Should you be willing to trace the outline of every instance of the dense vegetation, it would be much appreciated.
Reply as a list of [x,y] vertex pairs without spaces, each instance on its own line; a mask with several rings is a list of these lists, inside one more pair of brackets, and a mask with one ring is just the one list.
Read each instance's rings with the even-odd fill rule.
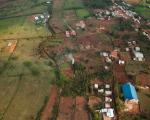
[[93,8],[103,8],[110,7],[112,5],[112,1],[108,0],[92,0],[88,3],[87,4],[87,5]]

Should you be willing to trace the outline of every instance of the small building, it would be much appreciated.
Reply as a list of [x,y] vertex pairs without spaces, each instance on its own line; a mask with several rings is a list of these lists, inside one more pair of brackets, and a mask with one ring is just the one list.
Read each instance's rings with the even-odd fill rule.
[[70,35],[69,31],[64,32],[66,33],[66,36],[67,38],[71,36]]
[[106,89],[110,89],[110,85],[108,84],[106,84],[105,87]]
[[102,110],[101,108],[100,113],[105,113],[107,117],[113,118],[114,117],[115,117],[114,113],[114,109],[112,108],[107,108],[109,109],[105,108],[103,109]]
[[119,60],[119,64],[122,65],[126,64],[125,63],[125,61],[123,60]]
[[105,97],[105,102],[112,102],[112,98],[108,97]]
[[127,83],[126,83],[122,86],[123,94],[125,101],[131,100],[135,100],[138,101],[138,99],[136,91],[134,86],[129,82]]
[[112,91],[108,90],[105,91],[105,96],[111,96],[112,95]]
[[135,47],[135,51],[138,51],[136,52],[140,51],[140,47]]
[[134,60],[141,61],[145,60],[144,59],[144,57],[143,53],[135,51],[133,51],[134,56],[135,56]]

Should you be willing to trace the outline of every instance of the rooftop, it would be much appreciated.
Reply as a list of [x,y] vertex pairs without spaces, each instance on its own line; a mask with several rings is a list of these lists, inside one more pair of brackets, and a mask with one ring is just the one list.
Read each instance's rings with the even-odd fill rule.
[[122,87],[124,98],[126,100],[134,100],[132,99],[138,100],[137,94],[134,86],[129,82],[127,83],[125,83]]

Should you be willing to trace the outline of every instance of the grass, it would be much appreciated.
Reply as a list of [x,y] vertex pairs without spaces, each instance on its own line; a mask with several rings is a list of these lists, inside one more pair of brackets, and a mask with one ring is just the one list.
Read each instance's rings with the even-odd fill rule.
[[140,90],[138,93],[139,98],[140,102],[140,106],[142,110],[146,110],[150,111],[150,103],[149,105],[150,101],[150,95],[149,90]]
[[23,38],[38,37],[50,35],[50,34],[46,28],[44,27],[46,26],[36,26],[34,22],[35,21],[30,20],[30,17],[17,17],[19,18],[14,18],[2,20],[0,20],[0,34],[1,38],[0,39],[18,38]]
[[84,7],[83,3],[79,0],[65,0],[64,7],[65,10],[70,9],[75,9],[84,8]]
[[82,18],[80,19],[86,18],[90,16],[90,13],[85,9],[77,9],[76,12],[77,17]]
[[[17,59],[11,59],[9,63],[1,75],[0,82],[0,91],[4,91],[0,93],[0,97],[1,101],[0,102],[0,114],[2,114],[5,112],[4,119],[19,120],[34,119],[34,118],[41,107],[44,101],[44,98],[49,95],[49,91],[51,84],[51,82],[54,78],[54,74],[50,67],[45,63],[48,63],[47,60],[43,59],[38,60],[38,57],[34,56],[35,52],[33,49],[38,47],[39,42],[42,40],[38,39],[35,39],[37,40],[31,39],[33,40],[26,40],[20,41],[13,56],[17,56]],[[19,74],[23,74],[21,80],[19,80]],[[7,111],[5,113],[6,107]]]
[[93,119],[94,120],[102,120],[102,114],[98,112],[93,112],[93,117],[92,115]]
[[47,6],[45,2],[48,0],[40,0],[34,1],[32,0],[28,1],[30,0],[19,1],[19,2],[16,0],[12,1],[7,2],[7,5],[3,7],[3,9],[1,11],[0,16],[3,17],[9,16],[24,15],[28,14],[41,13],[47,11]]
[[149,72],[149,68],[146,64],[134,61],[130,61],[126,63],[125,69],[127,74],[130,75],[136,75],[140,73],[140,72],[147,73]]
[[150,9],[146,7],[140,5],[136,7],[135,6],[135,11],[139,14],[145,18],[150,20]]
[[[39,60],[38,54],[37,56],[39,43],[46,40],[46,36],[51,34],[44,25],[40,26],[35,25],[34,21],[33,21],[31,16],[26,16],[22,17],[15,17],[7,19],[0,19],[0,47],[5,49],[9,42],[12,42],[13,39],[17,39],[18,43],[16,48],[14,52],[8,61],[10,54],[6,51],[1,51],[0,58],[0,68],[2,71],[0,75],[0,120],[2,116],[4,120],[34,120],[38,112],[41,108],[43,104],[45,99],[49,94],[52,80],[54,80],[55,76],[52,68],[48,65],[49,61],[45,59],[41,58]],[[0,8],[1,13],[0,14],[0,18],[4,15],[7,16],[26,15],[24,14],[42,13],[47,11],[47,6],[42,3],[48,0],[27,0],[19,1],[15,0],[13,1],[9,1],[7,5],[2,9]],[[55,42],[61,42],[59,39]]]
[[[1,100],[0,104],[2,109],[1,109],[0,113],[2,113],[4,112],[12,97],[14,98],[13,99],[6,112],[4,118],[5,119],[10,120],[8,119],[15,120],[22,120],[31,119],[35,117],[37,112],[40,108],[42,104],[44,101],[44,97],[48,95],[50,86],[50,83],[45,79],[44,78],[45,74],[44,76],[39,78],[28,75],[29,76],[24,76],[20,82],[18,91],[16,91],[16,95],[13,97],[14,93],[16,89],[18,80],[14,81],[11,80],[13,78],[9,78],[11,83],[7,84],[2,84],[4,83],[0,82],[1,86],[5,87],[6,88],[1,90],[3,90],[3,94],[5,93],[5,97],[2,96],[2,95],[0,96]],[[5,78],[4,80],[8,81],[8,78]],[[19,113],[19,117],[18,115]],[[17,77],[16,78],[17,80]]]
[[6,19],[0,20],[0,29],[1,27],[0,31],[3,31],[4,29],[8,30],[7,29],[12,26],[18,24],[16,25],[20,25],[24,23],[24,17],[19,17],[21,18],[13,18],[5,20]]
[[[11,38],[17,39],[18,38],[23,38],[25,37],[27,39],[18,39],[18,44],[15,51],[13,55],[4,69],[2,62],[3,63],[7,62],[8,58],[10,54],[5,51],[1,52],[0,57],[1,64],[1,68],[3,71],[0,76],[0,111],[0,117],[2,117],[7,120],[28,120],[35,119],[35,117],[37,113],[41,108],[43,104],[45,97],[49,95],[49,91],[51,86],[51,82],[54,78],[54,73],[47,63],[49,62],[45,59],[40,59],[40,61],[37,55],[36,56],[37,52],[38,46],[40,42],[45,40],[47,38],[43,38],[39,36],[47,36],[47,31],[44,26],[37,27],[29,18],[30,17],[23,17],[19,18],[15,18],[11,19],[0,20],[0,24],[2,27],[0,34],[1,38],[0,39],[0,46],[1,48],[5,48],[10,41],[13,40]],[[10,38],[11,39],[6,41],[2,39],[9,39]],[[20,74],[22,74],[22,78],[20,80]]]

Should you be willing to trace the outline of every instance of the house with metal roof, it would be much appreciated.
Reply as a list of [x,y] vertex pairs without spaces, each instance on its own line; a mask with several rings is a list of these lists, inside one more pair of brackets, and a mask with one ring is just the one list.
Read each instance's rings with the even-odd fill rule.
[[137,100],[138,102],[138,99],[135,87],[129,82],[127,83],[126,83],[122,86],[123,94],[125,100]]

